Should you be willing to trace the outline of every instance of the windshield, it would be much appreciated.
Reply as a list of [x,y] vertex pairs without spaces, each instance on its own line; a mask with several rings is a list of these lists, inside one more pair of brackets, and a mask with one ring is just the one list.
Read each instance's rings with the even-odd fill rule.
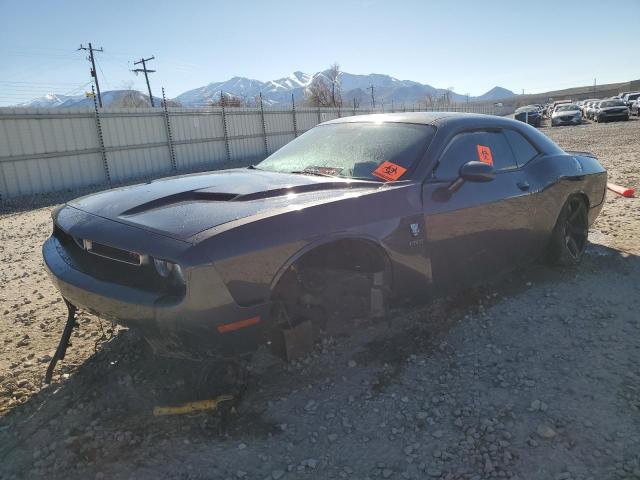
[[569,105],[562,105],[557,107],[556,110],[557,111],[573,111],[578,110],[578,107],[576,105],[572,104],[567,104]]
[[301,173],[373,180],[398,180],[406,178],[406,172],[414,166],[422,155],[432,138],[435,131],[433,126],[402,123],[341,123],[322,125],[312,129],[280,149],[257,165],[257,169],[288,173]]
[[620,100],[610,100],[608,101],[604,101],[599,104],[600,108],[610,107],[625,106],[626,106],[624,102]]

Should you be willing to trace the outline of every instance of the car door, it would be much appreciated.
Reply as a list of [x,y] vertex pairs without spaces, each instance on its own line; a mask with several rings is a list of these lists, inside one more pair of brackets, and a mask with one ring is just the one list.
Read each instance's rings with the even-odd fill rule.
[[[475,284],[513,267],[527,254],[532,240],[533,215],[526,176],[518,166],[512,149],[502,130],[475,130],[459,133],[448,142],[433,170],[430,178],[423,184],[423,208],[425,219],[428,254],[430,258],[434,286],[445,290]],[[470,161],[482,161],[493,164],[496,174],[494,180],[484,183],[465,181],[457,191],[451,192],[448,188],[457,177],[460,166]]]

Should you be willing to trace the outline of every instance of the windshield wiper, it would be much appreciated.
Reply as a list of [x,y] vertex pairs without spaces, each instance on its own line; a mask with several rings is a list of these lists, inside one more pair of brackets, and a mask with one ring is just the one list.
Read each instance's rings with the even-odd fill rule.
[[338,176],[329,174],[315,171],[303,170],[300,170],[296,171],[292,171],[287,173],[296,174],[301,174],[318,176],[334,178],[338,178],[336,177]]

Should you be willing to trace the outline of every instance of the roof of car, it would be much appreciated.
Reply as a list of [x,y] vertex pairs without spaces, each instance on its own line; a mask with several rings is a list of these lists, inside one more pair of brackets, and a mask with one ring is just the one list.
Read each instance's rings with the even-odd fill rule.
[[387,113],[377,114],[359,115],[339,118],[322,123],[324,124],[347,123],[363,123],[378,122],[407,123],[440,126],[447,124],[461,121],[478,120],[489,120],[496,123],[507,119],[493,115],[488,115],[471,113],[451,112],[402,112],[398,113]]

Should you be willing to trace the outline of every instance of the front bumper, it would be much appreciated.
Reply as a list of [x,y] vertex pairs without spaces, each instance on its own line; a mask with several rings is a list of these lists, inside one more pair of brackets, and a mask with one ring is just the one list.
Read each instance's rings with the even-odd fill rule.
[[[77,269],[64,254],[64,250],[58,239],[52,235],[43,245],[43,258],[51,279],[64,298],[81,309],[85,309],[101,317],[139,330],[158,355],[195,359],[232,357],[254,350],[264,339],[264,325],[267,320],[269,308],[268,303],[245,307],[239,306],[232,298],[213,266],[187,269],[187,287],[181,295],[165,294],[132,287],[97,278]],[[221,334],[219,327],[252,318],[260,320],[244,328],[234,329]]]
[[580,117],[573,117],[569,118],[555,117],[556,118],[552,118],[552,124],[557,126],[562,125],[578,125],[582,123],[582,118]]
[[607,113],[602,113],[598,115],[598,118],[604,120],[608,121],[611,120],[621,120],[628,119],[629,117],[629,112],[624,112],[622,113],[609,114]]

